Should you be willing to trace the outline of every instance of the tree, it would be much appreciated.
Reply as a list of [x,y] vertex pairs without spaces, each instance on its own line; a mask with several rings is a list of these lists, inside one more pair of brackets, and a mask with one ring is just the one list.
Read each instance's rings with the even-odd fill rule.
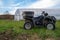
[[9,11],[5,11],[4,14],[5,15],[9,15]]

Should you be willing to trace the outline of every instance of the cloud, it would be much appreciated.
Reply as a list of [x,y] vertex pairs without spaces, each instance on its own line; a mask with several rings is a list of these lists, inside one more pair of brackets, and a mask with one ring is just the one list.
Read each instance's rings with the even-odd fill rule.
[[[4,10],[5,9],[5,11],[8,10],[11,14],[14,14],[16,10],[21,8],[56,8],[57,7],[58,8],[58,6],[59,6],[60,9],[60,6],[59,5],[60,5],[60,0],[23,0],[21,1],[21,0],[18,0],[18,1],[17,0],[7,0],[7,3],[6,0],[3,2],[2,0],[0,0],[0,8],[2,8]],[[55,5],[58,5],[58,6]],[[0,10],[1,10],[1,9]]]
[[[30,4],[31,2],[32,4],[32,0],[21,0],[23,1],[19,0],[18,1],[16,0],[0,0],[0,10],[2,10],[3,8],[3,12],[4,11],[4,8],[6,12],[7,10],[6,9],[10,9],[8,11],[11,9],[12,11],[14,9],[15,10],[19,8],[23,8]],[[34,2],[34,1],[33,0],[33,2]],[[28,4],[28,2],[29,2],[29,3]]]
[[38,0],[37,2],[33,3],[31,3],[33,4],[27,7],[29,8],[49,8],[54,6],[56,1],[50,0]]
[[[9,11],[11,13],[9,14],[14,14],[16,10],[17,9],[22,7],[18,6],[19,5],[23,2],[17,3],[15,5],[14,0],[12,3],[12,0],[9,0],[9,3],[7,4],[3,4],[5,3],[1,0],[0,1],[0,14],[6,12],[4,11]],[[9,4],[9,5],[8,6],[8,4]],[[5,7],[5,5],[6,5],[6,6]]]
[[4,1],[0,0],[0,9],[3,5],[3,2]]
[[[32,0],[25,0],[21,2],[15,3],[16,2],[11,2],[12,0],[9,1],[12,3],[8,3],[10,4],[4,7],[5,8],[11,9],[8,11],[12,14],[14,14],[16,10],[22,8],[26,8],[26,6],[32,3]],[[34,2],[34,1],[33,0],[33,2]],[[28,2],[29,2],[29,3],[28,4]]]
[[60,7],[60,0],[54,0],[55,2],[55,6],[53,8],[59,9]]

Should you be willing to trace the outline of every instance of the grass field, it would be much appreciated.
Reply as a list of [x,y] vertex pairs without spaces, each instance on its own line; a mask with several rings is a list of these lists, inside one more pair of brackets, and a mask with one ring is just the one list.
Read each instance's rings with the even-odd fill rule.
[[60,21],[57,21],[56,24],[56,29],[54,30],[46,30],[48,29],[41,27],[43,28],[34,27],[34,28],[30,30],[26,30],[23,28],[24,22],[25,21],[19,21],[7,20],[0,20],[0,33],[2,33],[6,31],[7,30],[12,29],[13,30],[13,34],[16,35],[21,34],[25,34],[32,35],[36,34],[40,37],[38,38],[42,38],[43,40],[47,38],[49,38],[55,40],[60,40]]

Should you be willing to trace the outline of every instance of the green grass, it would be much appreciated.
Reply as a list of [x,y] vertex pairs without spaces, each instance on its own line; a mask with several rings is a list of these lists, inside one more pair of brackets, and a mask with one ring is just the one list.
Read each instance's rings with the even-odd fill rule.
[[26,30],[23,28],[24,22],[25,21],[20,21],[8,20],[0,20],[0,32],[3,32],[7,30],[7,29],[11,29],[12,28],[14,33],[19,34],[34,34],[34,33],[38,34],[41,38],[52,37],[56,38],[60,37],[60,21],[57,21],[56,24],[56,29],[54,30],[46,30],[48,29],[41,27],[43,28],[34,27],[34,28],[30,30]]

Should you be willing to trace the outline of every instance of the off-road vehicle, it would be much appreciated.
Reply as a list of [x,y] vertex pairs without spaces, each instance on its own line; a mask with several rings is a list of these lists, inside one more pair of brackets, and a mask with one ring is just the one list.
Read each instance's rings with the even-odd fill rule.
[[[48,29],[53,30],[55,29],[56,18],[53,16],[45,16],[41,15],[37,17],[34,17],[34,12],[26,11],[28,12],[24,12],[23,15],[24,20],[25,18],[24,29],[31,29],[36,26],[40,26],[38,27],[43,26]],[[47,15],[47,14],[46,13],[46,15]]]

